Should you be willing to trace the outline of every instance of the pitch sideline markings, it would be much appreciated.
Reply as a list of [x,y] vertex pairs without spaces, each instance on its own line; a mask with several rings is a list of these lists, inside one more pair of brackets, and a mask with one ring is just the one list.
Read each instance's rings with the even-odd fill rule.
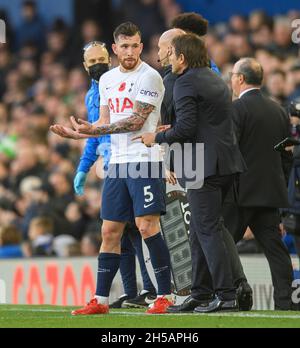
[[[27,312],[25,311],[32,312],[69,312],[72,310],[66,309],[32,309],[26,308],[22,309],[14,308],[8,308],[3,311],[10,311]],[[1,311],[1,306],[0,309]]]
[[[253,318],[268,318],[277,319],[275,318],[282,319],[300,319],[300,315],[294,314],[295,315],[290,314],[282,315],[278,314],[278,315],[267,314],[253,313],[246,313],[228,312],[224,313],[218,312],[217,313],[203,314],[198,313],[196,314],[191,313],[171,314],[164,314],[159,316],[199,316],[230,317],[239,317],[244,318],[242,317]],[[5,311],[32,312],[32,313],[37,312],[45,312],[70,313],[70,309],[23,309],[12,308],[8,309],[5,309]],[[135,316],[154,316],[148,314],[144,312],[131,312],[113,311],[115,312],[110,312],[110,315]],[[97,318],[97,315],[93,316],[89,316],[89,318],[93,317]],[[77,318],[80,317],[87,317],[85,316],[76,316]],[[0,317],[0,319],[4,319],[4,317]],[[71,315],[70,315],[72,317],[76,317]]]
[[[169,313],[165,314],[158,314],[156,315],[163,316],[190,316],[197,317],[195,316],[204,317],[212,317],[210,316],[219,317],[243,317],[252,318],[250,317],[257,318],[271,318],[286,319],[284,318],[291,319],[300,319],[300,315],[276,315],[268,314],[240,313],[231,312],[223,313],[217,312],[219,313],[211,313],[207,314],[203,313],[189,313],[173,314]],[[141,313],[116,312],[112,312],[109,314],[130,315],[138,315],[149,316],[153,316],[153,314]]]

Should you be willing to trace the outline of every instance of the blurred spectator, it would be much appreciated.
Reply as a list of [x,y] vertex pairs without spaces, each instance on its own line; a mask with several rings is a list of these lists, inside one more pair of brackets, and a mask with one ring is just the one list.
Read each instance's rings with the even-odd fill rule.
[[75,252],[74,247],[78,245],[76,239],[73,237],[69,235],[62,234],[62,235],[55,237],[53,241],[53,249],[55,253],[58,257],[66,257],[71,256],[70,253],[72,253],[72,247],[74,252]]
[[238,60],[239,58],[252,56],[252,47],[251,47],[247,36],[243,34],[229,34],[225,39],[225,43],[227,43],[230,45],[231,53],[233,56],[234,61]]
[[70,232],[74,238],[79,241],[84,233],[86,224],[86,220],[87,220],[85,215],[83,209],[79,203],[75,202],[72,202],[66,207],[65,216],[67,220],[70,224]]
[[231,16],[229,20],[229,28],[231,32],[242,34],[247,34],[248,28],[248,22],[246,17],[245,16],[234,14],[236,15]]
[[50,256],[54,255],[53,250],[53,231],[54,227],[53,222],[50,218],[46,217],[38,217],[31,220],[29,228],[29,238],[31,242],[32,248],[32,256]]
[[67,37],[65,32],[58,30],[51,30],[47,35],[47,43],[48,51],[52,56],[52,58],[55,62],[63,64],[64,66],[68,66],[69,64],[70,59],[66,44],[67,44]]
[[23,257],[22,252],[20,244],[22,239],[21,234],[16,227],[11,225],[6,225],[8,226],[1,226],[0,229],[0,259],[3,258],[12,258]]
[[273,19],[267,15],[264,11],[260,10],[255,10],[251,12],[249,18],[249,29],[253,32],[254,32],[259,29],[266,24],[269,25],[273,22]]
[[293,86],[293,91],[288,97],[289,100],[292,101],[300,99],[300,60],[298,63],[291,68],[289,72]]
[[11,180],[12,188],[17,192],[20,184],[22,180],[30,176],[43,177],[44,169],[38,161],[38,158],[33,145],[25,145],[18,149],[16,158],[12,162],[10,167],[11,173]]
[[270,48],[271,45],[273,40],[273,20],[271,19],[267,19],[269,20],[264,21],[261,25],[254,30],[252,30],[250,36],[252,45],[256,48]]
[[101,223],[99,215],[99,211],[101,210],[101,201],[100,188],[100,184],[96,185],[98,186],[93,186],[87,185],[85,191],[85,195],[86,205],[85,212],[89,219],[89,221],[87,225],[86,226],[86,231],[90,232],[99,231],[99,228],[101,228]]
[[10,69],[12,64],[11,59],[11,55],[7,47],[6,47],[2,45],[0,47],[0,97],[1,99],[5,92],[7,87],[5,82],[8,70]]
[[287,57],[288,55],[292,55],[297,56],[299,48],[296,44],[293,43],[291,39],[292,33],[292,27],[290,19],[286,17],[281,17],[277,19],[276,20],[274,26],[274,43],[272,46],[272,48],[275,52],[283,57]]
[[131,21],[135,23],[138,27],[143,28],[142,36],[142,40],[147,50],[149,47],[150,39],[154,34],[158,34],[163,32],[166,28],[162,14],[159,7],[159,0],[123,0],[121,4],[121,10],[123,15],[124,21]]
[[72,190],[72,186],[70,181],[64,173],[59,172],[55,172],[51,174],[49,178],[49,182],[52,186],[54,190],[54,197],[53,199],[55,203],[57,211],[61,212],[63,214],[66,206],[73,200],[74,196]]
[[223,43],[219,42],[216,43],[210,47],[209,52],[211,58],[215,63],[218,67],[218,68],[222,70],[231,60],[231,54],[228,48]]
[[16,45],[19,50],[24,44],[26,44],[29,42],[35,43],[41,51],[44,47],[45,26],[44,22],[37,12],[36,3],[33,1],[28,0],[23,2],[22,7],[22,21],[16,32]]
[[172,20],[182,12],[181,9],[180,5],[175,1],[173,0],[159,0],[159,6],[162,14],[164,18],[164,24],[166,28],[170,28],[172,23]]
[[75,36],[71,44],[70,64],[72,67],[82,65],[82,50],[85,45],[90,42],[94,41],[98,41],[103,42],[103,31],[101,26],[99,22],[91,18],[83,21],[80,30],[80,34]]
[[81,251],[81,247],[79,242],[75,242],[71,244],[70,244],[67,246],[66,247],[65,254],[66,252],[65,257],[75,257],[82,256]]
[[84,235],[81,242],[81,252],[83,256],[94,257],[98,255],[99,253],[100,248],[101,244],[101,240],[98,233],[88,233]]
[[273,71],[281,68],[281,62],[278,56],[274,55],[270,50],[264,49],[257,49],[255,53],[255,57],[260,64],[262,65],[264,72],[264,79],[266,80],[271,72]]
[[277,102],[284,107],[287,106],[287,99],[285,93],[285,88],[286,76],[284,71],[280,70],[275,70],[270,73],[266,83],[267,92],[271,98],[272,99]]

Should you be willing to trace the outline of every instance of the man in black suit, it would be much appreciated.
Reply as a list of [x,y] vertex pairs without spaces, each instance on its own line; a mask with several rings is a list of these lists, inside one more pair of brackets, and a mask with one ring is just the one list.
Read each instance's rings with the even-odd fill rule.
[[[173,100],[173,89],[178,75],[172,73],[172,67],[169,61],[171,50],[171,43],[174,37],[186,33],[181,29],[176,28],[177,25],[185,28],[189,31],[194,30],[198,36],[203,35],[207,32],[207,21],[200,15],[193,13],[188,13],[180,15],[173,20],[174,28],[163,33],[160,38],[158,44],[159,49],[158,54],[160,62],[165,72],[164,80],[165,93],[161,109],[161,118],[163,124],[170,124],[174,126],[176,119]],[[252,296],[252,290],[246,279],[233,237],[223,224],[221,224],[223,232],[223,239],[229,255],[234,285],[237,289],[239,309],[243,311],[251,309],[253,303]],[[195,261],[193,269],[193,287],[191,290],[191,297],[187,299],[181,306],[176,306],[176,312],[185,312],[192,311],[200,304],[194,299],[197,299],[199,286],[201,286],[203,273],[199,268],[203,267],[201,263]],[[172,172],[174,169],[171,162],[171,172],[168,172],[168,182],[172,184],[177,182]],[[195,258],[199,257],[196,253]],[[213,72],[218,73],[215,69]]]
[[[201,284],[195,284],[198,279],[192,279],[192,286],[197,292],[198,307],[193,310],[197,312],[210,312],[220,310],[237,310],[236,293],[233,282],[228,252],[223,241],[221,222],[221,209],[224,196],[232,184],[235,174],[244,170],[245,166],[238,148],[234,132],[232,116],[233,111],[230,93],[225,83],[209,67],[209,62],[205,45],[199,37],[193,34],[187,34],[175,37],[172,42],[172,52],[169,60],[172,65],[172,72],[179,75],[174,86],[174,98],[176,121],[174,127],[169,130],[156,134],[146,133],[141,136],[142,142],[150,147],[154,142],[170,144],[179,143],[183,146],[187,143],[192,144],[192,151],[188,153],[184,161],[192,157],[194,165],[198,159],[195,146],[199,143],[204,143],[204,183],[200,189],[199,182],[191,184],[184,176],[178,179],[179,183],[188,188],[187,194],[190,205],[191,213],[190,238],[192,253],[192,264],[203,274],[198,274],[202,280]],[[217,296],[212,299],[212,293]],[[173,312],[173,306],[168,311]]]
[[276,309],[291,310],[291,285],[293,278],[293,273],[290,256],[281,239],[279,228],[280,221],[279,208],[288,207],[286,179],[289,173],[284,173],[283,166],[287,169],[286,160],[286,152],[282,155],[274,150],[274,146],[289,135],[289,119],[283,108],[277,103],[262,94],[260,88],[263,78],[263,69],[257,61],[251,58],[243,58],[236,63],[231,74],[231,80],[233,92],[239,98],[234,101],[236,131],[241,152],[248,168],[246,172],[239,175],[234,185],[233,202],[225,205],[223,212],[225,224],[233,235],[236,242],[242,239],[248,225],[262,248],[269,262],[274,289],[274,300]]

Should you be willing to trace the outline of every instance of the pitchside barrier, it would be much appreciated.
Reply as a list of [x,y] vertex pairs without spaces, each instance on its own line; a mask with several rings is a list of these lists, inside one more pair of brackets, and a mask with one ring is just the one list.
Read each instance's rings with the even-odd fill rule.
[[[15,304],[37,304],[68,305],[75,306],[82,305],[88,301],[94,293],[95,287],[95,277],[97,269],[97,258],[68,258],[64,259],[52,258],[38,259],[27,260],[25,259],[13,260],[4,260],[0,261],[0,303]],[[271,283],[271,277],[267,261],[263,255],[255,255],[251,256],[242,256],[241,259],[246,274],[254,292],[254,309],[260,309],[262,310],[273,309],[273,291]],[[123,290],[119,272],[114,280],[111,292],[111,302],[121,294]],[[299,262],[296,256],[293,260],[294,269],[299,271]],[[142,284],[139,269],[137,269],[137,275],[138,285],[140,289]],[[176,300],[179,304],[185,298],[177,295]],[[155,279],[150,266],[151,278]]]

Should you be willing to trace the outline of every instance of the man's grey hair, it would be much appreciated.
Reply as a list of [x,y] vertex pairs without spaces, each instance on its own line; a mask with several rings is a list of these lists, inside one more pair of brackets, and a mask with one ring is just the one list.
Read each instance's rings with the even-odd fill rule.
[[259,86],[262,84],[263,78],[263,73],[264,75],[263,69],[261,65],[258,61],[253,58],[242,58],[239,65],[238,72],[239,73],[243,75],[245,79],[245,83],[249,85]]

